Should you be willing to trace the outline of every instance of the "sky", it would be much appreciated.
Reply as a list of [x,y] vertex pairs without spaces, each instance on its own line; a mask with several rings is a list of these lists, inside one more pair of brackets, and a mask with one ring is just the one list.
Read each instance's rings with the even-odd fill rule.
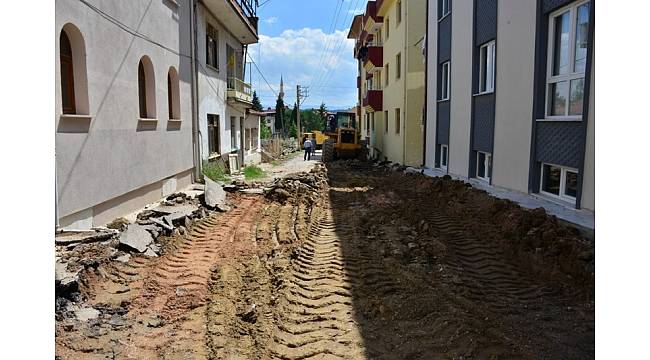
[[259,72],[254,65],[250,66],[251,72],[247,77],[252,76],[253,89],[257,91],[263,106],[274,108],[281,76],[284,80],[285,104],[292,107],[296,99],[296,84],[308,89],[308,96],[302,108],[318,107],[323,101],[329,109],[341,109],[355,106],[358,102],[356,85],[357,63],[353,56],[354,40],[346,38],[354,15],[362,13],[365,0],[259,0],[258,16],[259,20],[259,44],[249,45],[249,54],[260,70]]

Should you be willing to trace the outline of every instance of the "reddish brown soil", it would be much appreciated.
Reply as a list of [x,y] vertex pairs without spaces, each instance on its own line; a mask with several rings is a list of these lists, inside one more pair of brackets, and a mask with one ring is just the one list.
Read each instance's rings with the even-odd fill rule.
[[[57,323],[57,354],[63,358],[270,359],[583,359],[594,358],[593,246],[579,237],[578,233],[538,210],[528,211],[455,181],[399,173],[357,162],[328,164],[328,172],[318,172],[300,184],[294,179],[281,184],[283,191],[274,193],[264,202],[259,198],[243,198],[234,212],[213,217],[192,227],[188,236],[169,243],[167,255],[155,260],[132,259],[127,266],[103,265],[87,276],[89,285],[85,290],[103,315],[127,307],[128,325],[96,335],[85,326]],[[129,292],[117,294],[124,283],[130,286]]]

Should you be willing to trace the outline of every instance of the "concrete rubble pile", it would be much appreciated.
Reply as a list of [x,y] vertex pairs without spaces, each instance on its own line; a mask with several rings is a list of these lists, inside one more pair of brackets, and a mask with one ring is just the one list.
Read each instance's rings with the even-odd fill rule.
[[304,172],[295,174],[291,174],[284,177],[276,179],[266,185],[263,189],[266,198],[283,203],[290,199],[294,194],[296,199],[305,199],[312,205],[320,195],[321,188],[322,190],[327,182],[327,169],[323,164],[319,163],[308,173]]
[[[207,217],[210,210],[215,208],[202,203],[204,196],[202,191],[189,191],[171,194],[158,204],[139,212],[133,222],[123,218],[116,219],[104,227],[93,228],[89,231],[59,231],[55,237],[56,252],[55,273],[55,291],[56,299],[55,308],[57,320],[76,321],[82,322],[95,321],[99,313],[96,309],[86,306],[80,291],[85,282],[84,273],[98,269],[101,264],[113,262],[126,263],[134,256],[158,257],[164,253],[162,236],[172,236],[183,235],[194,221]],[[218,205],[225,206],[226,200],[225,195]]]

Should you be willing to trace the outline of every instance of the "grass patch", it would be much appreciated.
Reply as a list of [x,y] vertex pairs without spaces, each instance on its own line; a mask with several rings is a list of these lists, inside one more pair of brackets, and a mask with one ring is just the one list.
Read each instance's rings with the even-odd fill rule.
[[225,168],[222,163],[216,162],[203,162],[203,174],[209,178],[214,181],[228,182],[230,181],[230,177],[227,173]]
[[243,172],[246,180],[251,180],[263,178],[266,176],[266,173],[259,167],[255,165],[249,165],[243,169]]
[[281,161],[277,160],[272,160],[270,164],[275,167],[279,166],[283,163]]

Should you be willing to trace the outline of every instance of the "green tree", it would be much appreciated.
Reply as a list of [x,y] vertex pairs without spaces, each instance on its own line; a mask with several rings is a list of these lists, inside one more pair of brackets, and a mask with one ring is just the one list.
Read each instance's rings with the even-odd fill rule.
[[321,119],[317,111],[313,109],[301,110],[301,123],[306,132],[312,132],[316,130],[323,131],[324,127],[324,123]]
[[275,117],[275,129],[280,130],[283,132],[287,131],[286,130],[284,126],[285,120],[285,106],[282,98],[278,96],[275,109],[276,110]]
[[297,114],[298,110],[297,108],[297,104],[294,103],[294,106],[292,112],[291,110],[290,122],[295,126],[297,123]]
[[295,123],[291,122],[289,130],[289,137],[297,138],[297,128]]
[[256,91],[253,91],[252,108],[253,110],[258,111],[263,111],[263,108]]
[[271,132],[270,128],[264,123],[259,124],[261,125],[260,134],[261,139],[270,139],[272,135]]

